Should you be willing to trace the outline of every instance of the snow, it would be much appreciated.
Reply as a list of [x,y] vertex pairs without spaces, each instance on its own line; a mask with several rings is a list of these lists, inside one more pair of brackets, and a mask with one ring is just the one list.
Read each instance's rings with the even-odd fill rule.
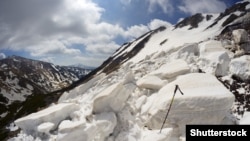
[[167,82],[168,81],[165,81],[156,76],[152,75],[147,75],[145,76],[136,82],[137,86],[141,88],[155,89],[159,89],[164,86]]
[[55,124],[50,122],[46,122],[41,124],[37,127],[37,131],[43,133],[49,134],[49,131],[54,128]]
[[9,112],[5,112],[1,114],[0,117],[0,118],[4,118],[8,113]]
[[179,75],[182,75],[186,73],[190,72],[190,69],[188,65],[184,60],[178,59],[179,60],[175,60],[167,64],[162,65],[160,68],[150,73],[151,75],[155,75],[158,76],[163,79],[165,78],[167,79],[171,79]]
[[85,141],[102,140],[103,140],[110,135],[113,131],[117,121],[116,117],[114,113],[103,113],[95,116],[92,122],[94,123],[90,124],[85,123],[87,124],[82,123],[74,124],[73,126],[69,124],[70,125],[66,124],[71,122],[64,122],[60,123],[65,125],[59,125],[59,131],[60,131],[59,135],[57,139],[59,141],[68,141],[74,139],[74,141],[81,141],[84,139]]
[[232,59],[231,63],[230,61],[229,69],[232,75],[233,74],[234,74],[240,77],[241,79],[246,80],[250,78],[250,55],[245,55],[243,56],[242,56],[238,58]]
[[150,130],[144,131],[141,139],[143,141],[166,141],[170,139],[171,137],[171,133],[172,135],[173,129],[171,128],[166,128],[162,130],[160,135],[159,130]]
[[[36,113],[31,114],[27,116],[16,120],[15,123],[16,125],[26,132],[30,134],[32,134],[35,132],[37,132],[37,129],[33,127],[36,127],[41,124],[45,122],[44,121],[50,122],[56,125],[58,125],[61,120],[66,119],[70,114],[71,113],[79,109],[80,107],[77,105],[73,103],[62,103],[55,105],[43,110]],[[44,128],[38,128],[41,130]]]
[[185,124],[197,124],[201,123],[206,124],[220,124],[233,104],[234,100],[234,95],[221,84],[213,75],[200,73],[191,73],[179,77],[174,81],[160,89],[157,95],[152,102],[153,102],[152,106],[148,110],[149,119],[146,125],[152,129],[160,129],[163,121],[163,118],[167,111],[174,92],[175,85],[179,85],[180,88],[184,94],[184,95],[177,93],[174,99],[174,102],[170,111],[167,122],[175,125],[180,129],[180,134],[185,135]]
[[249,41],[248,33],[243,29],[237,29],[239,30],[235,30],[232,32],[233,36],[234,42],[238,44],[241,43],[243,43]]
[[3,64],[2,63],[1,68],[6,68],[7,66],[7,64]]
[[209,73],[213,74],[217,76],[225,76],[227,73],[230,60],[227,50],[223,48],[222,43],[219,41],[212,40],[204,42],[200,44],[199,43],[200,55],[200,60],[199,64],[201,69],[206,70],[207,73]]
[[[146,42],[145,47],[141,50],[139,54],[134,57],[129,61],[131,61],[135,63],[140,61],[144,59],[146,55],[150,55],[158,51],[167,51],[174,50],[183,45],[189,43],[195,43],[206,40],[213,37],[218,34],[221,30],[221,24],[224,20],[218,22],[212,29],[206,30],[207,27],[213,23],[215,19],[220,15],[218,14],[212,14],[213,16],[211,20],[207,21],[205,19],[199,24],[199,28],[195,28],[191,30],[188,30],[189,27],[178,28],[176,29],[175,30],[174,26],[167,29],[161,32],[155,33],[153,37],[151,37],[147,43]],[[161,47],[160,43],[167,39],[167,40]]]
[[250,5],[248,5],[244,8],[246,9],[250,9]]
[[125,85],[121,83],[117,83],[109,87],[99,94],[94,98],[93,109],[93,110],[95,113],[106,112],[110,112],[112,111],[117,112],[121,110],[124,106],[125,102],[129,96],[130,93],[135,89],[135,85],[131,83],[125,84]]
[[10,125],[5,128],[11,131],[15,131],[19,129],[18,126],[17,126],[13,123],[10,124]]
[[245,112],[242,118],[243,119],[241,119],[239,124],[242,125],[249,125],[250,123],[250,112]]
[[31,85],[27,84],[26,87],[30,90],[34,90],[34,89]]
[[140,40],[141,41],[150,35],[151,32],[148,33],[144,35],[144,36],[137,40],[133,42],[132,43],[127,49],[123,50],[122,51],[123,48],[120,49],[122,50],[117,52],[112,56],[116,56],[114,59],[118,58],[119,56],[125,53],[131,51],[139,42],[140,44]]

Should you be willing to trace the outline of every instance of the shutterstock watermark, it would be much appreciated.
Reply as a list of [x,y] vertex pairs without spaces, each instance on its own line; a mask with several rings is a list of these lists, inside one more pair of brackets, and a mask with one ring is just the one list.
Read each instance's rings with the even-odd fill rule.
[[240,139],[240,141],[250,141],[250,125],[186,125],[186,141],[199,141],[206,138],[207,139],[213,139],[213,141],[229,139],[232,139],[232,137],[235,139]]

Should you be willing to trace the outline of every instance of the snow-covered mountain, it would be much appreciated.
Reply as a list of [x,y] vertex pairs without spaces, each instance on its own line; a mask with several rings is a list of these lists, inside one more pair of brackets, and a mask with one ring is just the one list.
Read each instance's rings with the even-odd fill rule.
[[[168,141],[185,140],[185,125],[190,124],[250,124],[250,42],[249,38],[250,32],[250,1],[242,1],[225,10],[225,12],[218,14],[199,14],[186,18],[175,25],[170,25],[166,27],[160,27],[145,34],[133,41],[123,45],[99,67],[62,94],[57,102],[42,110],[24,117],[17,119],[14,123],[12,129],[17,125],[21,130],[17,136],[10,139],[10,141],[23,139],[24,140],[50,140],[66,141],[70,140],[101,141]],[[169,114],[160,134],[159,132],[172,99],[173,94],[177,87],[184,94],[182,95],[178,90],[175,96],[174,101]]]
[[0,69],[1,67],[0,73],[1,95],[8,99],[9,102],[17,100],[21,101],[25,100],[25,96],[32,94],[33,91],[38,91],[41,93],[46,93],[58,90],[68,86],[90,72],[90,70],[80,68],[76,67],[62,66],[54,65],[54,64],[41,61],[32,60],[18,56],[12,56],[5,59],[0,60]]
[[69,66],[74,67],[81,68],[88,69],[92,70],[96,68],[97,67],[93,67],[85,65],[78,63],[79,64],[74,64]]
[[[0,114],[0,123],[1,121],[0,127],[7,123],[14,115],[19,113],[20,110],[28,113],[29,110],[24,111],[23,103],[30,101],[35,98],[44,95],[61,89],[67,87],[87,74],[92,70],[75,67],[64,66],[60,66],[45,62],[33,60],[25,58],[18,56],[12,56],[7,58],[0,60],[0,107],[1,105]],[[41,102],[45,99],[40,99]]]

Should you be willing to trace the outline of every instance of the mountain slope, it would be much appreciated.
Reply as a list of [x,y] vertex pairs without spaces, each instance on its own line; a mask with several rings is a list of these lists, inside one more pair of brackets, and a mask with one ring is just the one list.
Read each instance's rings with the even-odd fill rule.
[[[9,140],[16,140],[20,139],[29,140],[58,140],[62,141],[66,140],[107,141],[119,141],[134,140],[149,141],[153,140],[158,141],[162,141],[185,140],[185,124],[249,124],[250,120],[244,117],[249,113],[250,109],[249,103],[250,87],[250,48],[249,31],[246,27],[250,27],[249,16],[250,5],[248,1],[244,1],[233,6],[220,14],[197,14],[191,17],[185,19],[178,24],[166,27],[161,27],[145,34],[134,41],[123,45],[99,67],[73,85],[61,95],[57,103],[52,105],[47,108],[22,118],[16,120],[15,123],[22,131],[18,136]],[[177,92],[167,120],[161,133],[159,132],[173,95],[175,91]]]
[[[79,67],[57,66],[50,63],[39,61],[29,59],[18,56],[12,56],[5,59],[0,60],[0,116],[0,120],[1,134],[7,124],[15,119],[19,117],[36,111],[40,107],[46,106],[46,103],[51,103],[52,99],[57,96],[56,94],[53,96],[52,92],[60,90],[68,86],[79,79],[88,74],[92,70],[88,69],[78,68]],[[45,96],[49,94],[50,92],[51,96]],[[2,138],[0,135],[0,139]]]

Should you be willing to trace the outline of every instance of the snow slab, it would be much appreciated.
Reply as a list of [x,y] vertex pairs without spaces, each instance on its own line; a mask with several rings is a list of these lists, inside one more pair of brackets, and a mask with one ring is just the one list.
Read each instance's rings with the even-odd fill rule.
[[185,53],[189,55],[190,53],[191,55],[191,53],[195,55],[199,55],[198,43],[188,43],[190,44],[182,45],[184,46],[177,51],[178,56],[180,56]]
[[[79,105],[72,103],[59,103],[61,104],[54,105],[38,112],[34,113],[31,114],[25,117],[17,119],[15,122],[15,124],[27,133],[30,134],[32,134],[38,130],[34,127],[36,127],[40,125],[46,121],[47,122],[49,122],[55,125],[53,129],[56,128],[59,123],[63,120],[69,117],[71,113],[80,109]],[[40,131],[40,128],[39,129]]]
[[174,91],[176,85],[178,85],[184,94],[183,96],[177,91],[174,99],[173,104],[167,119],[167,123],[175,126],[180,129],[180,134],[185,134],[185,124],[220,124],[233,104],[234,100],[234,95],[219,82],[216,77],[210,74],[200,73],[191,73],[184,75],[180,76],[174,81],[168,84],[161,89],[159,91],[155,97],[154,95],[154,100],[151,100],[153,103],[148,110],[149,119],[146,125],[152,129],[157,129],[161,128],[163,121],[170,104]]
[[60,97],[58,101],[59,103],[62,102],[67,101],[65,100],[73,99],[80,95],[84,93],[93,86],[96,82],[97,81],[101,79],[105,76],[107,76],[103,73],[100,74],[96,76],[92,79],[85,83],[79,86],[68,92],[64,92],[61,97]]
[[93,107],[93,111],[94,113],[109,112],[117,112],[121,110],[124,107],[125,103],[129,96],[136,87],[137,86],[132,83],[124,84],[120,82],[121,83],[116,83],[110,86],[100,93],[94,98]]
[[164,128],[161,132],[161,134],[159,130],[148,130],[141,133],[143,133],[141,139],[141,141],[172,141],[170,140],[171,136],[171,133],[172,135],[173,129],[171,128]]
[[[113,131],[117,123],[117,119],[115,113],[111,112],[108,113],[105,113],[97,114],[91,124],[80,123],[78,124],[74,124],[74,126],[70,123],[67,125],[68,122],[64,122],[64,121],[60,124],[64,124],[63,126],[61,125],[59,127],[59,131],[64,131],[59,133],[57,140],[60,141],[68,141],[72,140],[76,141],[80,141],[85,140],[83,141],[103,140],[110,135]],[[68,130],[62,130],[61,128],[67,129]]]
[[238,76],[242,79],[245,80],[250,79],[250,55],[246,55],[242,56],[238,58],[233,59],[230,63],[230,65],[229,69],[231,74],[234,74]]
[[244,29],[236,29],[238,30],[233,30],[233,32],[232,33],[234,42],[237,44],[248,42],[249,42],[249,39],[247,31]]
[[55,124],[50,122],[46,122],[41,124],[37,127],[38,132],[49,134],[49,131],[54,128]]
[[200,66],[205,72],[213,74],[217,76],[224,76],[227,74],[228,70],[229,62],[230,62],[230,58],[227,50],[225,49],[220,41],[210,40],[203,43],[199,44],[200,53],[200,60],[199,64]]
[[153,75],[148,75],[144,76],[144,77],[140,79],[136,82],[137,86],[141,88],[154,89],[158,90],[159,89],[165,85],[166,81],[164,81],[158,77]]
[[175,60],[169,63],[163,65],[158,69],[150,73],[150,75],[154,75],[158,76],[162,79],[171,79],[177,76],[185,74],[190,72],[190,69],[188,65],[184,60],[178,59],[179,60]]

